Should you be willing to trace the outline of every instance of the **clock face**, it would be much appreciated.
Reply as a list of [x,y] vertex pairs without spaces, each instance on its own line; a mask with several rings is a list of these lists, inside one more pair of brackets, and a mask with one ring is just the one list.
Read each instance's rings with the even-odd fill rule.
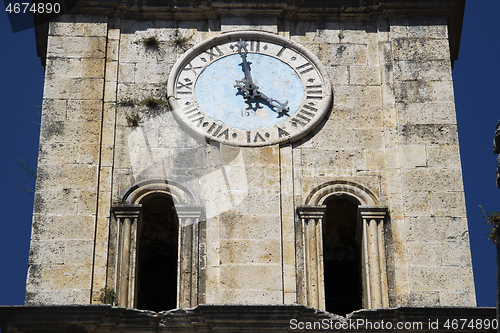
[[176,118],[190,130],[208,139],[223,142],[230,145],[257,146],[293,141],[306,135],[324,117],[331,103],[331,85],[318,59],[305,48],[287,39],[267,33],[259,32],[235,32],[225,34],[199,44],[190,50],[176,63],[169,77],[167,92],[169,101]]

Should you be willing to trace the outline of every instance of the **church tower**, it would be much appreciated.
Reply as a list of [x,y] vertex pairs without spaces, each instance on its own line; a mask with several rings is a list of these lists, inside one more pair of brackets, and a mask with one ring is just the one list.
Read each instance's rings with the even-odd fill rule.
[[455,113],[451,67],[458,56],[464,1],[190,1],[80,1],[70,11],[36,28],[38,49],[46,70],[39,159],[26,299],[26,305],[99,305],[106,290],[111,296],[107,301],[126,308],[157,311],[192,308],[210,312],[215,303],[219,314],[229,311],[257,313],[260,305],[272,310],[289,309],[344,316],[356,310],[410,307],[472,307],[476,306]]

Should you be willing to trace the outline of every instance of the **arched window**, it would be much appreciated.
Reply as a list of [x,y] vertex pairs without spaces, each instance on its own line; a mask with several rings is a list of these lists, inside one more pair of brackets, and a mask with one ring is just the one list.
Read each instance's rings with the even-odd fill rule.
[[346,196],[330,196],[324,203],[326,206],[326,213],[323,221],[322,228],[324,281],[325,303],[326,310],[332,313],[345,315],[354,311],[362,308],[361,250],[361,232],[357,225],[357,219],[359,202]]
[[375,309],[390,306],[389,290],[393,285],[387,274],[387,261],[392,257],[386,248],[386,238],[391,242],[390,226],[387,217],[387,207],[381,206],[375,195],[363,185],[345,181],[332,181],[313,189],[306,199],[306,205],[297,207],[297,218],[295,226],[296,266],[296,291],[297,303],[343,315],[358,309]]
[[205,302],[206,240],[206,226],[204,208],[193,204],[193,197],[186,189],[178,184],[161,180],[147,180],[136,184],[128,189],[121,197],[126,204],[112,205],[112,218],[110,226],[110,239],[108,255],[107,284],[116,290],[118,298],[118,306],[160,311],[176,308],[189,308]]
[[178,220],[172,197],[164,194],[148,195],[141,201],[142,207],[142,219],[138,227],[137,262],[137,273],[136,292],[137,308],[156,311],[162,311],[176,308],[177,294],[178,240]]

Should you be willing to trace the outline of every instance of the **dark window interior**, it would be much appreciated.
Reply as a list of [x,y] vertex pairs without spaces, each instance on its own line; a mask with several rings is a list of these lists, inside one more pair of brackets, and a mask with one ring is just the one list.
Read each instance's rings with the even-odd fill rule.
[[324,203],[327,207],[327,211],[323,224],[324,277],[326,310],[332,313],[343,315],[362,308],[362,295],[360,239],[360,233],[356,234],[357,224],[357,211],[359,203],[345,197],[332,197]]
[[166,195],[155,195],[142,200],[143,209],[142,222],[139,226],[138,246],[137,253],[138,257],[137,274],[137,308],[159,312],[176,308],[177,289],[178,231],[178,221],[172,198]]

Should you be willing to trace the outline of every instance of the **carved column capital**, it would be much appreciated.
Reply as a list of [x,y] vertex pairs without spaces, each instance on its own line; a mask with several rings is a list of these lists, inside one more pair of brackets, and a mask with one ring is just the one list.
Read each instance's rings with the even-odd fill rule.
[[362,219],[375,220],[379,222],[379,221],[384,220],[387,214],[388,210],[389,209],[385,206],[358,206],[358,210],[360,215]]
[[142,205],[138,204],[139,205],[114,205],[111,207],[111,211],[114,217],[118,220],[124,220],[125,218],[129,218],[133,220],[134,221],[138,218],[142,210]]
[[304,205],[302,206],[298,206],[297,209],[297,213],[300,219],[302,219],[306,221],[306,222],[312,219],[316,221],[321,220],[325,217],[326,211],[326,205],[314,206]]
[[178,217],[180,225],[184,227],[188,224],[197,223],[205,219],[205,211],[203,206],[181,205],[175,205],[175,209]]

